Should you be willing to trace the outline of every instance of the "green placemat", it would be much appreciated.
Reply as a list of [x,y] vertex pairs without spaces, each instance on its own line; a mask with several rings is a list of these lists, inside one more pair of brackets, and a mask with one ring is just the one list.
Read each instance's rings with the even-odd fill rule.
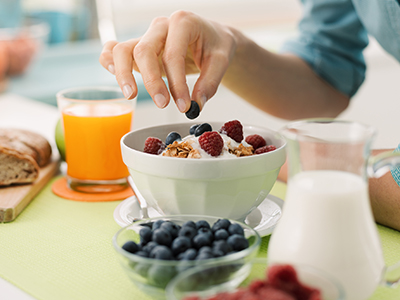
[[[144,300],[151,299],[133,285],[120,267],[111,244],[112,237],[119,228],[113,218],[113,212],[120,201],[112,202],[92,203],[69,201],[55,196],[51,191],[52,180],[15,221],[0,225],[0,276],[40,300],[110,299],[127,300]],[[392,264],[400,259],[400,233],[390,229],[378,226],[381,235],[386,264]],[[400,289],[392,290],[385,288],[378,288],[371,299],[388,300],[400,299]],[[285,197],[286,188],[284,184],[278,182],[270,193],[281,198]],[[262,242],[260,256],[266,256],[269,238],[265,237]]]

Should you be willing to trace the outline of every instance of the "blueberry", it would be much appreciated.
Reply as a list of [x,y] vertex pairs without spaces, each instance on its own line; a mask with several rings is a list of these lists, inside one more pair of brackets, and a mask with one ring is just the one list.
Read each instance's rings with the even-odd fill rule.
[[140,234],[140,240],[142,245],[146,245],[147,243],[151,241],[152,237],[152,230],[148,227],[142,227],[144,228],[140,229],[139,236]]
[[201,135],[205,132],[210,131],[212,131],[212,129],[211,125],[207,123],[202,123],[204,124],[200,124],[196,129],[194,135],[197,137]]
[[197,234],[193,239],[193,244],[196,249],[199,249],[205,246],[211,246],[212,242],[211,238],[206,234]]
[[129,241],[125,243],[122,247],[122,249],[123,249],[128,252],[131,253],[135,253],[140,250],[140,247],[133,241]]
[[139,225],[143,227],[147,227],[151,229],[152,229],[153,223],[154,222],[146,222],[148,223],[143,223]]
[[142,257],[149,257],[149,253],[145,251],[141,250],[142,251],[138,251],[134,254]]
[[172,239],[176,238],[178,235],[180,228],[181,227],[172,222],[168,221],[167,221],[162,224],[161,223],[160,229],[162,229],[168,231],[170,234]]
[[212,233],[211,229],[203,227],[199,229],[198,228],[197,235],[199,235],[204,234],[208,236],[208,237],[212,242],[214,239],[214,237]]
[[214,254],[214,252],[218,253],[220,252],[224,254],[222,255],[225,255],[233,250],[230,244],[228,244],[228,242],[224,240],[213,241],[212,248]]
[[200,109],[198,103],[192,100],[191,103],[191,105],[188,111],[185,113],[187,118],[192,119],[194,119],[198,117],[200,113]]
[[196,229],[192,227],[188,226],[182,226],[182,227],[179,232],[178,236],[184,236],[190,239],[192,239],[197,233]]
[[196,258],[196,260],[203,260],[213,258],[215,257],[213,255],[212,252],[209,252],[205,251],[200,253],[199,253]]
[[173,259],[173,255],[171,250],[167,246],[161,245],[157,245],[159,246],[154,247],[152,251],[150,253],[150,258],[152,258],[164,260],[169,260]]
[[196,125],[192,125],[190,128],[189,133],[190,135],[194,135],[197,128],[200,124],[194,124]]
[[157,244],[162,245],[170,246],[172,241],[171,234],[166,230],[159,228],[155,230],[154,230],[152,234],[152,240],[157,243]]
[[196,258],[197,254],[198,253],[196,249],[192,248],[190,248],[186,250],[186,251],[179,254],[178,257],[179,260],[194,260]]
[[149,242],[144,246],[142,250],[148,252],[146,253],[150,253],[154,247],[156,247],[158,244],[155,242],[151,241]]
[[148,271],[148,279],[150,283],[161,288],[165,288],[166,286],[169,282],[176,274],[175,268],[171,266],[166,266],[154,264],[155,265],[152,265]]
[[227,219],[219,219],[214,223],[212,227],[212,231],[215,232],[219,230],[219,229],[223,229],[228,230],[228,229],[231,224],[231,222]]
[[196,222],[196,228],[198,229],[202,228],[206,228],[210,229],[211,228],[208,222],[204,220],[200,220]]
[[204,247],[200,248],[198,252],[199,254],[203,252],[208,252],[212,253],[212,248],[209,246],[202,246]]
[[190,239],[186,237],[180,236],[173,240],[171,247],[172,252],[175,256],[183,252],[184,252],[191,247],[191,243]]
[[229,226],[228,230],[230,234],[230,235],[237,234],[244,236],[244,231],[241,225],[237,223],[233,223]]
[[217,230],[214,234],[214,239],[217,240],[225,240],[229,237],[229,233],[224,229],[221,229]]
[[169,145],[173,143],[175,141],[180,141],[181,139],[181,135],[179,133],[175,132],[170,132],[167,136],[165,141],[165,145]]
[[154,222],[152,228],[154,230],[158,229],[161,225],[161,224],[165,222],[164,220],[158,220]]
[[247,240],[244,236],[237,234],[233,234],[227,239],[227,243],[231,246],[233,251],[240,251],[244,249],[248,248],[249,244]]
[[183,223],[182,227],[186,227],[187,226],[191,227],[195,229],[197,229],[196,224],[192,221],[185,221],[187,222]]

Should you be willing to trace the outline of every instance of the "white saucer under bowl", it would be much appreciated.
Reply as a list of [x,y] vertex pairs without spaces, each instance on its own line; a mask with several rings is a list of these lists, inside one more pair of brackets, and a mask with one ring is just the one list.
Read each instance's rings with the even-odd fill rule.
[[[245,218],[245,223],[257,231],[262,236],[266,236],[271,234],[282,214],[283,200],[273,195],[268,195],[264,201]],[[134,220],[143,218],[142,210],[136,196],[132,196],[121,202],[116,208],[113,215],[116,223],[122,227],[126,226],[132,223]],[[148,207],[147,212],[148,217],[154,217],[161,216],[155,209],[149,208]]]

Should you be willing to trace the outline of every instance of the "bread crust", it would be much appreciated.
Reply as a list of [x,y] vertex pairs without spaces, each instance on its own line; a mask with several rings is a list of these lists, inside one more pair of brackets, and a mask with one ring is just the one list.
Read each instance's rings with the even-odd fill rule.
[[16,183],[30,183],[35,181],[39,174],[40,168],[48,164],[51,160],[52,148],[46,139],[39,134],[27,130],[6,128],[0,128],[0,186],[4,186]]
[[31,155],[35,160],[40,167],[42,167],[48,164],[51,158],[52,150],[51,146],[47,140],[41,135],[37,133],[26,130],[9,128],[0,128],[0,137],[2,141],[7,140],[11,142],[20,142],[24,144],[32,150],[28,154],[27,150],[22,151],[22,153]]

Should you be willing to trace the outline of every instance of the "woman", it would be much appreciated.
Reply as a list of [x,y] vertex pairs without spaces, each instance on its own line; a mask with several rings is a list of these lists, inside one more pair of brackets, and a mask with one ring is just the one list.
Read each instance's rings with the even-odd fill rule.
[[[300,36],[284,44],[280,53],[273,53],[261,47],[234,28],[202,18],[190,12],[179,11],[168,17],[155,18],[143,37],[120,43],[112,41],[105,44],[100,59],[102,65],[114,74],[126,98],[131,99],[138,93],[132,70],[141,72],[145,87],[158,107],[163,108],[169,103],[171,94],[179,110],[184,113],[190,109],[191,99],[197,102],[201,110],[207,101],[216,93],[219,84],[221,83],[255,106],[272,115],[286,119],[295,119],[311,117],[335,117],[347,107],[351,98],[357,91],[364,79],[366,68],[363,51],[368,44],[368,34],[374,36],[386,51],[400,61],[400,5],[398,0],[302,0],[304,7],[304,13],[299,25]],[[369,181],[372,208],[377,222],[400,230],[400,186],[400,176],[397,169],[381,178]],[[186,74],[201,73],[190,96],[186,81]],[[164,75],[168,78],[169,90],[162,79]]]

